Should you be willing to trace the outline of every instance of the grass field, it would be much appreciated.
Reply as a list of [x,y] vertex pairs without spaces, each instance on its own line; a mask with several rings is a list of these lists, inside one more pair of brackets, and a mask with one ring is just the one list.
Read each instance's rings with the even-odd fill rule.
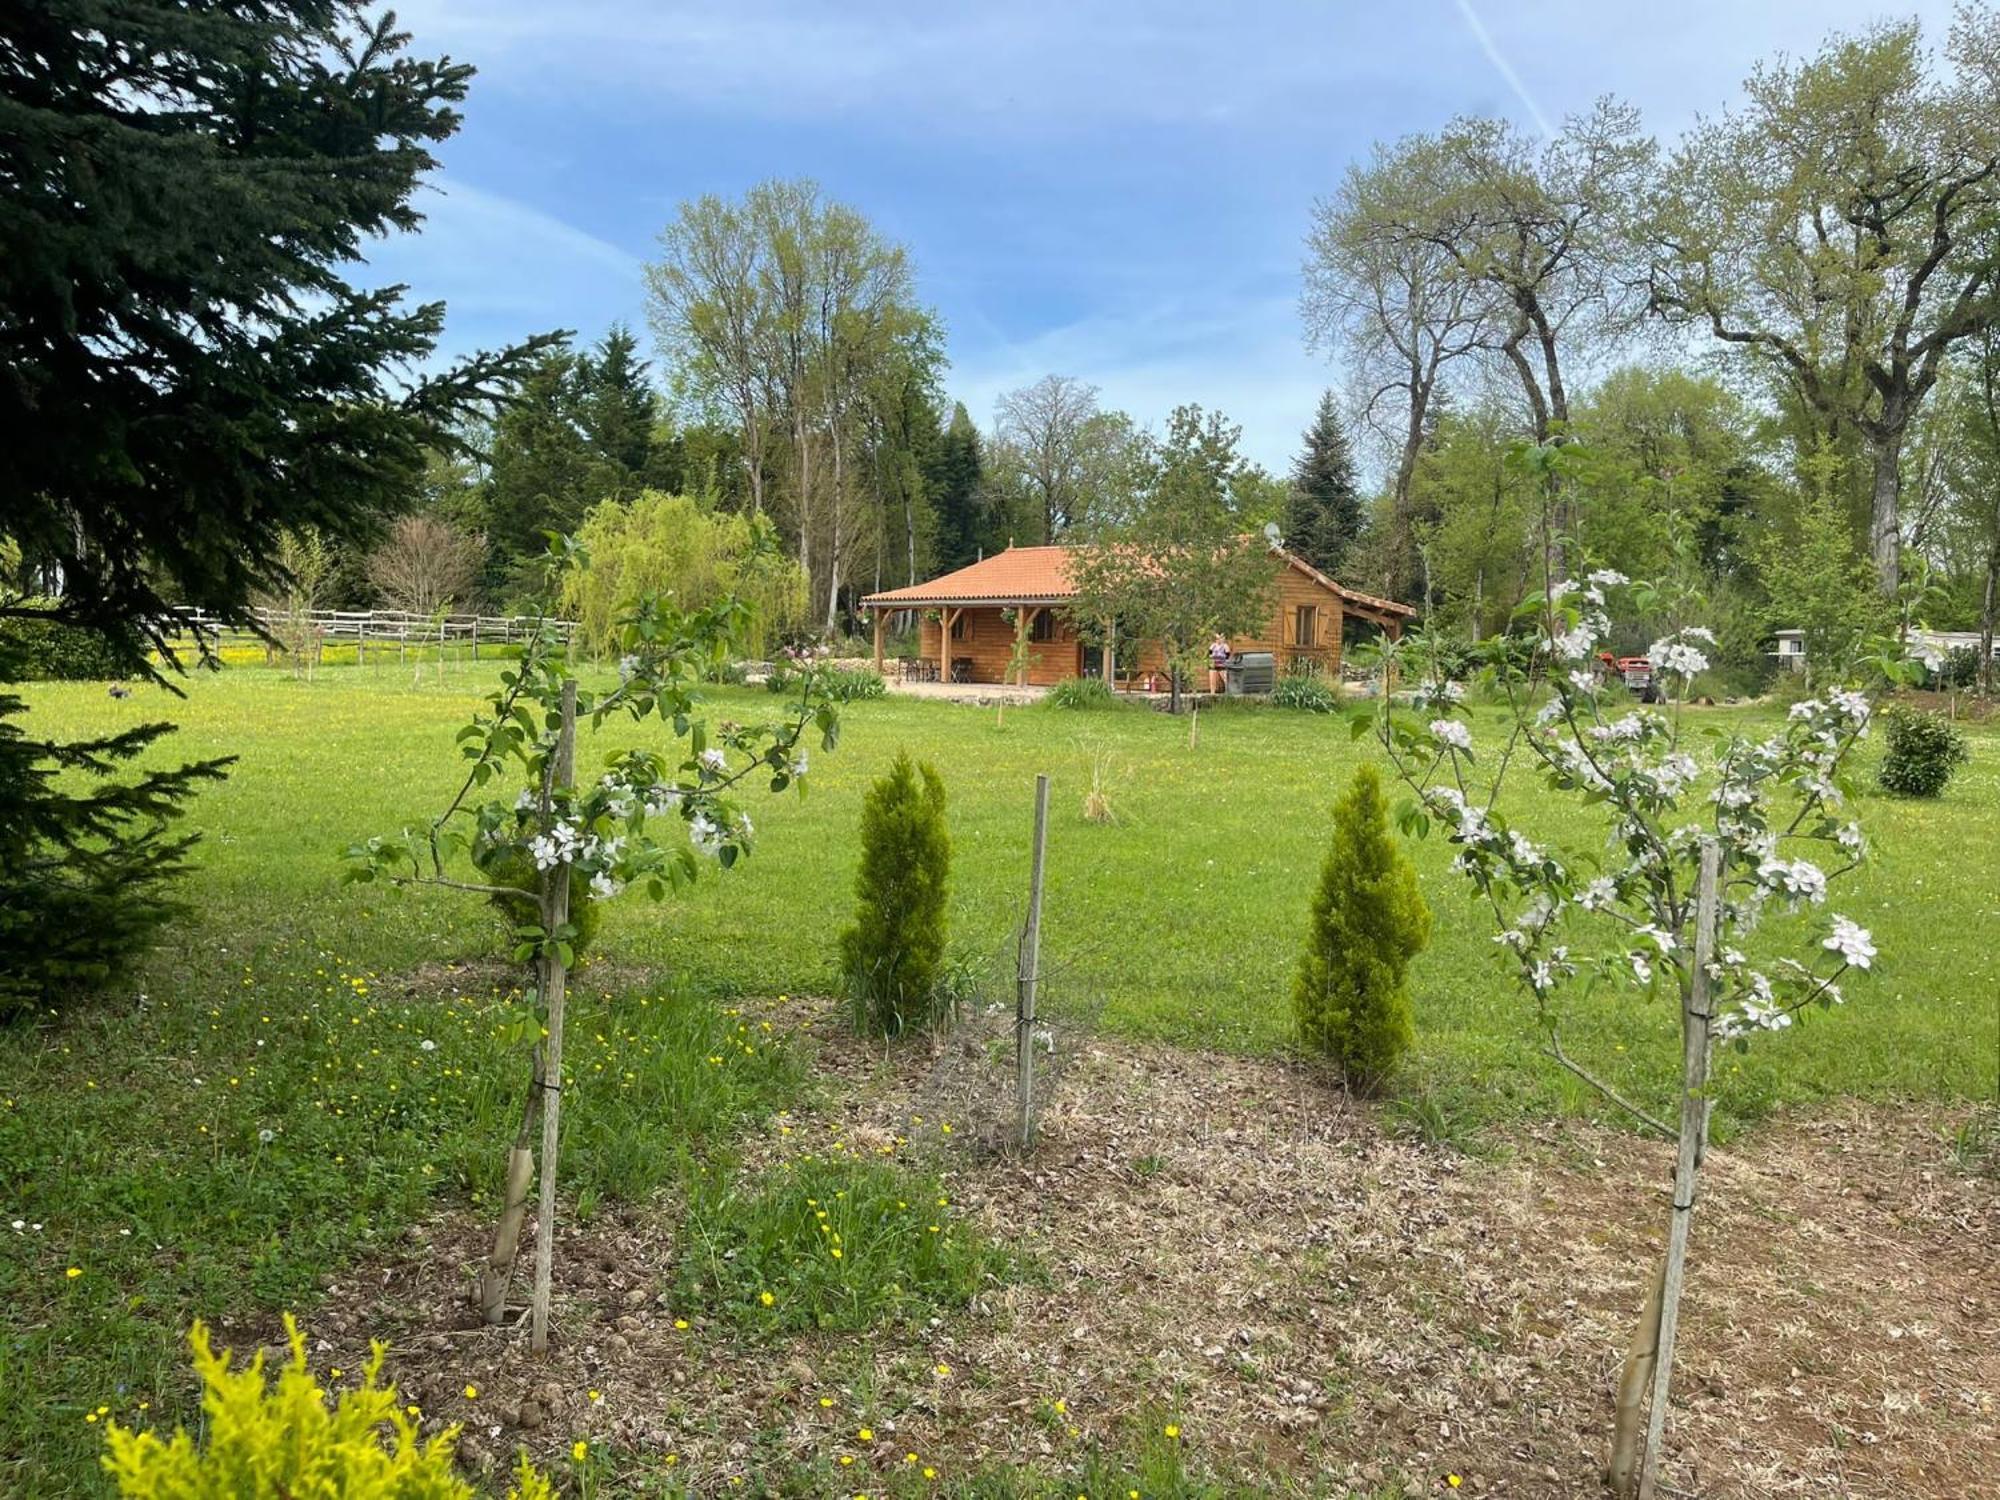
[[[339,886],[339,848],[433,812],[458,772],[451,737],[486,680],[468,664],[416,689],[405,675],[326,670],[313,684],[254,668],[196,680],[182,703],[144,689],[121,701],[88,684],[31,688],[37,730],[72,734],[168,715],[183,724],[168,753],[241,757],[229,781],[200,799],[201,867],[185,888],[198,913],[105,1002],[0,1037],[0,1452],[0,1493],[89,1492],[99,1416],[172,1411],[186,1398],[176,1340],[192,1315],[307,1305],[335,1267],[396,1233],[428,1203],[486,1192],[519,1105],[519,1064],[494,1032],[492,982],[454,979],[442,964],[499,951],[500,929],[473,898]],[[1284,1046],[1288,982],[1333,796],[1365,753],[1338,721],[1245,708],[1204,713],[1192,747],[1188,722],[1143,711],[986,710],[893,698],[848,707],[840,749],[813,757],[810,795],[759,807],[756,856],[670,905],[619,902],[599,942],[606,968],[579,983],[579,1054],[606,1086],[582,1091],[572,1126],[580,1202],[642,1196],[665,1177],[675,1120],[723,1134],[795,1083],[797,1059],[777,1051],[744,1060],[734,1084],[687,1076],[680,1064],[730,1031],[729,997],[827,992],[836,935],[850,913],[857,806],[866,782],[902,747],[935,763],[951,794],[954,942],[968,958],[994,964],[1005,951],[1024,899],[1033,775],[1054,777],[1045,942],[1054,990],[1116,1032],[1247,1054]],[[1933,1101],[1992,1097],[2000,1054],[2000,731],[1973,730],[1974,759],[1939,803],[1864,798],[1859,811],[1880,856],[1835,902],[1875,932],[1883,959],[1843,1008],[1724,1062],[1719,1128],[1738,1132],[1778,1106],[1836,1095]],[[1459,1130],[1593,1105],[1539,1054],[1520,997],[1493,962],[1490,929],[1430,844],[1415,851],[1437,929],[1414,973],[1420,1044],[1403,1091]],[[1625,1088],[1655,1096],[1675,1060],[1674,1018],[1666,1007],[1607,997],[1579,1008],[1565,1034],[1571,1051]],[[1522,782],[1509,811],[1560,841],[1594,839],[1590,826]],[[1079,804],[1096,762],[1108,765],[1114,823],[1086,823]],[[760,717],[775,705],[761,690],[717,690],[717,716]],[[631,1007],[672,987],[717,1003]],[[580,745],[586,769],[630,729]],[[1718,724],[1758,717],[1754,711],[1709,710]]]

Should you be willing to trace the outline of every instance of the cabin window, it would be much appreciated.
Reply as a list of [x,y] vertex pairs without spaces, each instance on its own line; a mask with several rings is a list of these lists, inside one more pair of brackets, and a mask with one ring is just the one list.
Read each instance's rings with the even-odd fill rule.
[[1295,607],[1294,618],[1294,644],[1301,647],[1312,647],[1317,644],[1318,628],[1318,605],[1300,605]]
[[950,639],[957,641],[965,640],[967,627],[967,614],[963,611],[959,611],[953,616],[950,628]]
[[1034,642],[1050,642],[1056,638],[1056,622],[1053,610],[1045,608],[1037,611],[1032,618],[1029,633],[1029,639]]

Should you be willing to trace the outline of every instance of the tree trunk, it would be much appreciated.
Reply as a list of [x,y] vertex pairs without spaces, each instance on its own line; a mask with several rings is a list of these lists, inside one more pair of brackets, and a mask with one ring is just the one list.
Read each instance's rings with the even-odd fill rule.
[[831,635],[836,628],[843,543],[843,513],[844,507],[842,446],[837,430],[833,440],[832,492],[830,503],[831,529],[825,630]]
[[[1720,846],[1711,838],[1703,842],[1696,914],[1692,970],[1683,990],[1683,1068],[1678,1149],[1667,1247],[1655,1291],[1632,1342],[1621,1386],[1610,1468],[1615,1493],[1622,1499],[1652,1500],[1656,1491],[1668,1404],[1679,1310],[1698,1176],[1705,1154],[1711,1105],[1708,1081],[1712,1043],[1711,982],[1708,971],[1714,957],[1720,913]],[[1638,1442],[1636,1394],[1628,1404],[1625,1386],[1645,1383],[1649,1367],[1651,1391],[1644,1447],[1635,1491],[1632,1486],[1633,1454]]]
[[1870,523],[1870,546],[1880,591],[1885,597],[1894,598],[1900,587],[1900,498],[1901,490],[1900,457],[1903,435],[1900,429],[1872,442],[1873,470]]
[[481,1277],[480,1303],[483,1320],[489,1324],[499,1324],[503,1318],[534,1174],[532,1127],[542,1106],[545,1083],[542,1047],[538,1041],[532,1050],[531,1078],[520,1127],[507,1159],[501,1216],[487,1266]]
[[1991,698],[1993,690],[1994,663],[1993,656],[1996,621],[1996,607],[2000,604],[2000,552],[2000,517],[1996,517],[1994,533],[1987,553],[1980,622],[1979,692],[1982,698]]
[[[543,997],[547,1009],[542,1121],[542,1140],[537,1227],[537,1261],[531,1315],[530,1348],[538,1354],[547,1351],[552,1272],[563,1075],[562,1060],[566,966],[552,944],[542,963]],[[560,726],[552,785],[567,789],[574,780],[575,680],[570,678],[563,683]],[[544,878],[541,901],[545,934],[551,935],[569,920],[570,865],[559,861]]]

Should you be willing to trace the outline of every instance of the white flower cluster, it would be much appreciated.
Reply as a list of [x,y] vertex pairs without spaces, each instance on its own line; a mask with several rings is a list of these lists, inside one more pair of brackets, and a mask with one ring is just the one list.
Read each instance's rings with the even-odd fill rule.
[[1712,646],[1715,638],[1712,633],[1701,627],[1687,627],[1654,642],[1646,654],[1655,672],[1691,679],[1709,667],[1708,656],[1692,642],[1699,641]]
[[1796,904],[1824,902],[1827,891],[1827,876],[1819,866],[1805,859],[1786,860],[1771,855],[1764,858],[1756,870],[1757,879],[1770,892]]
[[700,768],[705,775],[719,777],[725,774],[728,768],[728,759],[725,751],[718,747],[710,747],[703,750],[697,758]]
[[1870,968],[1877,953],[1870,932],[1844,916],[1835,914],[1832,919],[1832,933],[1821,942],[1824,949],[1836,954],[1848,965],[1865,970]]
[[1440,744],[1469,754],[1473,747],[1471,732],[1468,726],[1460,721],[1441,718],[1430,722],[1429,731]]

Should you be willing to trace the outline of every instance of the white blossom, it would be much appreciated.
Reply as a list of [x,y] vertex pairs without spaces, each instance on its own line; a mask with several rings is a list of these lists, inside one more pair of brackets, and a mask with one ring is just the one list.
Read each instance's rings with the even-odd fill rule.
[[1768,888],[1795,901],[1822,902],[1826,897],[1827,878],[1823,870],[1811,862],[1803,859],[1788,861],[1768,856],[1758,867],[1757,876]]
[[594,898],[602,900],[612,899],[622,892],[624,883],[616,879],[607,871],[599,871],[590,879],[590,890]]
[[697,812],[689,821],[689,834],[691,845],[700,852],[712,856],[719,853],[723,842],[722,829],[706,812]]
[[434,1040],[426,1038],[419,1042],[419,1050],[425,1052],[432,1052],[436,1050],[436,1044]]
[[1671,637],[1653,642],[1646,656],[1656,671],[1691,678],[1708,668],[1709,662],[1705,654],[1695,647]]
[[1638,983],[1649,984],[1653,977],[1653,968],[1651,960],[1643,951],[1634,950],[1628,954],[1628,960]]
[[621,657],[618,665],[618,669],[621,681],[626,681],[633,677],[639,670],[642,664],[639,656],[635,654],[628,654]]
[[1432,720],[1429,726],[1430,732],[1441,743],[1469,753],[1472,748],[1472,739],[1469,727],[1460,721],[1445,719]]
[[703,750],[698,758],[703,769],[719,776],[727,770],[728,763],[726,754],[720,747],[711,747]]
[[1864,970],[1870,968],[1877,951],[1869,932],[1845,916],[1835,915],[1832,919],[1832,932],[1822,943],[1823,948],[1839,955],[1847,964]]

